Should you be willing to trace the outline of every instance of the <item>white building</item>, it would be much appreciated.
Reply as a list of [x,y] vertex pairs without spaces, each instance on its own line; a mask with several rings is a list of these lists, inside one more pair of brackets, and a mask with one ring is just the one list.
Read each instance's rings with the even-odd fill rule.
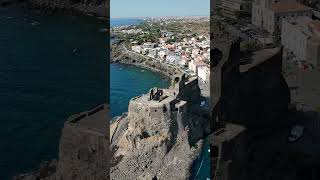
[[137,53],[141,53],[141,46],[138,45],[130,47],[133,49],[131,50]]
[[185,67],[183,66],[188,66],[188,64],[190,60],[188,56],[186,55],[182,55],[179,63],[181,65],[179,66]]
[[156,58],[158,53],[158,50],[155,48],[151,49],[149,49],[149,53],[148,56],[154,58]]
[[223,16],[229,17],[232,18],[237,18],[239,14],[240,15],[242,14],[246,15],[250,13],[251,9],[252,0],[221,0],[221,8]]
[[166,57],[166,62],[170,64],[179,64],[181,58],[180,53],[176,52],[172,53],[169,53]]
[[197,69],[197,73],[198,79],[205,83],[208,83],[210,79],[210,69],[209,65],[204,65],[206,66],[199,66]]
[[193,59],[189,62],[189,70],[195,73],[196,76],[198,72],[198,68],[202,66],[207,66],[207,64],[202,61],[197,61]]
[[197,57],[200,53],[200,49],[198,48],[194,48],[196,49],[192,49],[192,53],[191,57],[193,58]]
[[164,59],[167,55],[167,50],[163,50],[163,49],[158,52],[158,57]]
[[284,48],[290,51],[295,55],[298,60],[305,60],[309,63],[313,64],[315,66],[319,66],[320,60],[320,21],[316,21],[311,19],[307,17],[296,18],[284,19],[282,22],[282,29],[281,42]]
[[155,48],[156,47],[156,43],[147,42],[143,44],[143,48]]
[[281,31],[282,19],[301,16],[312,17],[312,8],[306,6],[299,3],[295,0],[255,0],[255,1],[252,5],[252,24],[253,24],[266,30],[272,34],[276,32],[280,32]]

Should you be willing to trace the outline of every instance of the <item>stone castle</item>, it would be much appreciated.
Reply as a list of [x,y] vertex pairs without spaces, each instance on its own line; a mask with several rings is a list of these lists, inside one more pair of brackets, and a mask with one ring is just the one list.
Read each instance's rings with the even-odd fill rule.
[[[201,139],[204,135],[207,119],[202,117],[199,110],[200,100],[200,91],[197,78],[187,78],[185,74],[180,74],[173,78],[172,86],[167,89],[152,88],[148,93],[131,99],[128,108],[128,114],[115,121],[111,126],[111,148],[113,149],[111,175],[111,179],[127,179],[133,177],[136,179],[188,179],[190,176],[190,169],[194,161],[199,154],[202,144]],[[193,146],[198,143],[198,146]]]
[[[240,50],[240,40],[234,39],[225,44],[225,47],[218,47],[213,49],[216,55],[212,60],[213,67],[211,79],[212,83],[211,92],[211,98],[213,98],[213,106],[211,114],[211,128],[213,132],[209,137],[211,145],[212,176],[214,180],[234,180],[249,179],[247,175],[248,156],[252,153],[249,147],[254,147],[253,145],[262,134],[272,133],[273,130],[286,125],[287,119],[288,106],[290,102],[290,92],[287,84],[281,72],[282,68],[282,48],[280,47],[259,50],[251,53],[244,56]],[[253,160],[252,163],[257,163]]]

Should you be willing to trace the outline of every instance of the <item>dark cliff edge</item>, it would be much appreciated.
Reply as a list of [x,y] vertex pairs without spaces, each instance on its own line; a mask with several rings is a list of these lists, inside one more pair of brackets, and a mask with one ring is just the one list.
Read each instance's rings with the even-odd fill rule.
[[105,103],[89,111],[83,112],[79,114],[73,115],[65,122],[61,137],[60,139],[59,154],[58,160],[51,160],[53,161],[43,163],[40,168],[30,173],[18,175],[13,178],[15,180],[70,180],[76,179],[105,180],[109,180],[109,129],[107,125],[109,113],[109,108]]
[[43,0],[0,0],[0,7],[4,8],[6,7],[13,6],[17,6],[15,5],[21,6],[25,9],[36,9],[40,10],[45,13],[53,13],[59,11],[60,11],[66,14],[77,15],[87,15],[105,19],[109,17],[109,1],[97,0]]

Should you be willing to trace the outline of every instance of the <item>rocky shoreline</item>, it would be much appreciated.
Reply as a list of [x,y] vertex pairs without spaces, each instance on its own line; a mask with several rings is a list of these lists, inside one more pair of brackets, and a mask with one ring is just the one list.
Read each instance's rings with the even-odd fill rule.
[[45,0],[24,0],[26,1],[20,0],[6,0],[4,1],[0,1],[0,6],[4,8],[8,7],[9,6],[20,6],[25,10],[38,10],[42,13],[51,14],[58,12],[61,12],[67,14],[78,16],[83,15],[96,17],[100,19],[106,19],[108,18],[108,14],[109,6],[108,2],[103,1],[99,0],[79,1],[75,1]]
[[153,60],[153,59],[146,56],[145,57],[129,53],[124,53],[121,49],[120,45],[114,45],[111,49],[111,58],[110,63],[117,63],[127,65],[132,65],[141,68],[153,71],[154,72],[159,73],[165,76],[172,81],[172,77],[183,72],[182,71],[179,67],[176,67],[161,63]]

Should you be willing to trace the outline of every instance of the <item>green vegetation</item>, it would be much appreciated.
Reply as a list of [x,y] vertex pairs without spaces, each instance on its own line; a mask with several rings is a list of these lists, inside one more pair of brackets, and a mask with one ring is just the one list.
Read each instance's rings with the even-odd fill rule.
[[160,22],[155,23],[145,22],[141,24],[136,26],[136,29],[141,29],[145,33],[131,34],[123,33],[121,32],[117,33],[118,44],[119,43],[123,43],[129,46],[130,46],[132,42],[136,42],[138,45],[142,45],[143,43],[148,42],[156,43],[161,36],[161,31],[166,31],[173,32],[174,34],[173,38],[168,40],[168,43],[171,43],[181,41],[188,35],[195,37],[209,32],[209,26],[210,26],[209,22],[196,22],[190,23],[180,22],[158,23]]

